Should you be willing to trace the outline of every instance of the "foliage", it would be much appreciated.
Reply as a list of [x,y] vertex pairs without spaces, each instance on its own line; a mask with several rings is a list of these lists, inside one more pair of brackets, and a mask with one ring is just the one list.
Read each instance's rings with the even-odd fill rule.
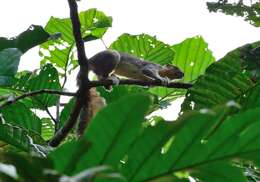
[[218,0],[218,2],[208,2],[207,5],[210,12],[217,12],[219,11],[228,15],[238,16],[242,17],[247,21],[254,26],[259,27],[260,25],[260,4],[259,0],[257,0],[253,3],[251,0],[249,3],[243,2],[243,0],[240,0],[234,3],[234,1],[224,0]]
[[[181,81],[193,83],[193,87],[187,90],[183,90],[161,87],[147,88],[122,85],[114,87],[112,92],[107,92],[101,86],[97,89],[102,97],[106,100],[107,106],[98,112],[90,122],[85,133],[79,140],[72,131],[69,138],[56,148],[49,147],[48,142],[53,136],[55,132],[65,124],[75,104],[76,99],[72,98],[62,106],[60,96],[45,93],[35,96],[22,99],[15,102],[15,98],[27,93],[43,89],[52,89],[58,91],[64,91],[67,77],[73,73],[77,63],[75,56],[75,46],[70,19],[66,18],[62,19],[51,17],[44,29],[36,25],[12,39],[0,38],[0,181],[72,181],[76,182],[89,181],[187,181],[192,178],[198,181],[253,181],[259,179],[260,151],[260,143],[258,139],[260,135],[260,93],[259,42],[244,45],[230,52],[224,57],[216,62],[204,39],[199,36],[189,38],[179,43],[169,45],[159,40],[154,36],[143,34],[137,35],[123,34],[111,44],[110,48],[137,56],[143,59],[160,64],[175,64],[184,72],[185,76]],[[90,9],[79,14],[81,23],[81,30],[85,42],[102,38],[108,28],[112,26],[112,18],[95,9]],[[38,70],[17,72],[21,56],[29,49],[40,44],[41,66]],[[180,115],[175,121],[167,122],[161,117],[150,118],[150,114],[180,97],[184,97]],[[56,117],[52,116],[50,111],[58,105],[64,108],[58,110]],[[42,117],[41,111],[46,111],[49,115]],[[8,100],[12,104],[2,107]]]

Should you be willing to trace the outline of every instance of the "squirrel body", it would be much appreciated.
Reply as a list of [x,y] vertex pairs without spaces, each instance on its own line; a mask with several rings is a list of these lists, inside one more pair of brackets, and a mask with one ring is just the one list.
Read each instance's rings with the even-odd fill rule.
[[97,75],[98,79],[106,79],[112,74],[125,77],[132,79],[148,81],[153,80],[161,80],[164,84],[168,80],[179,79],[184,76],[183,72],[177,67],[169,64],[165,65],[161,65],[148,61],[143,60],[139,58],[126,53],[124,53],[112,50],[107,50],[100,52],[95,55],[89,59],[89,63],[90,69]]

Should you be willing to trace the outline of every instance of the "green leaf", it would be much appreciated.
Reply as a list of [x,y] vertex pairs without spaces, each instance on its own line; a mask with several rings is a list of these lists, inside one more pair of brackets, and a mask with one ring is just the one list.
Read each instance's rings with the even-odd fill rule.
[[225,15],[230,15],[243,17],[245,21],[247,21],[252,25],[256,27],[259,27],[260,25],[260,17],[259,19],[260,11],[260,2],[256,1],[250,1],[250,3],[245,2],[241,1],[229,1],[231,2],[225,1],[221,1],[221,0],[217,2],[207,2],[207,5],[210,12],[219,12],[227,14]]
[[[126,177],[128,181],[140,181],[142,178],[135,177],[142,173],[147,171],[142,171],[142,167],[148,164],[150,159],[148,158],[154,158],[155,161],[160,159],[161,151],[166,142],[170,139],[173,134],[184,124],[184,122],[170,123],[166,123],[163,121],[159,121],[159,124],[154,127],[149,126],[148,128],[145,128],[141,135],[134,142],[129,150],[126,155],[127,155],[126,161],[122,164],[121,170],[122,174]],[[160,167],[163,168],[163,164],[159,163],[158,169],[160,165]],[[145,174],[149,176],[149,173]],[[155,155],[157,156],[152,156]]]
[[0,52],[0,86],[4,86],[9,85],[11,84],[18,69],[19,61],[20,63],[20,58],[22,54],[18,49],[14,48],[8,48],[10,49],[5,49],[1,51]]
[[113,173],[111,167],[107,166],[95,166],[97,167],[90,168],[83,171],[69,178],[72,181],[80,181],[78,182],[85,181],[91,181],[94,177],[96,181],[104,181],[104,180],[109,182],[110,181],[115,181],[115,180],[119,182],[120,181],[125,181],[123,177],[118,173]]
[[139,94],[144,93],[142,94],[147,94],[146,89],[136,86],[131,86],[119,85],[117,86],[113,86],[113,88],[111,92],[109,92],[102,87],[97,87],[97,91],[99,92],[101,97],[105,98],[107,104],[109,104],[116,101],[120,100],[121,98],[129,95],[130,94]]
[[[191,174],[194,178],[195,177],[201,181],[220,182],[246,182],[247,180],[245,176],[243,174],[242,170],[228,163],[224,162],[217,162],[215,163],[210,163],[208,166],[207,164],[199,167],[195,170],[191,172]],[[228,172],[228,176],[227,174]]]
[[[43,89],[50,89],[57,90],[61,90],[61,86],[59,82],[59,78],[58,71],[50,64],[48,64],[43,67],[38,75],[32,78],[28,81],[28,86],[24,88],[24,91],[35,91]],[[56,95],[46,94],[42,94],[38,96],[35,96],[33,100],[34,104],[34,107],[41,109],[46,109],[46,107],[55,106],[59,98],[60,97]]]
[[231,100],[236,99],[244,95],[245,92],[253,86],[253,83],[247,75],[242,72],[240,63],[236,56],[231,55],[227,54],[224,58],[208,67],[206,71],[205,75],[201,76],[193,86],[187,93],[186,99],[182,105],[182,112],[191,109],[210,108],[216,105],[225,103]]
[[81,12],[79,15],[80,20],[81,24],[81,28],[83,39],[86,41],[98,39],[103,37],[102,36],[104,35],[108,28],[112,26],[112,17],[110,17],[106,16],[103,12],[99,11],[96,9],[89,9],[89,10],[85,12]]
[[[95,118],[93,118],[88,127],[85,135],[82,140],[76,143],[74,142],[68,144],[64,144],[61,148],[59,148],[49,156],[54,160],[56,168],[67,174],[75,173],[98,165],[115,165],[123,158],[125,153],[128,149],[140,130],[145,113],[147,111],[150,101],[149,97],[141,95],[130,95],[120,99],[117,101],[110,104],[98,113]],[[118,112],[118,108],[120,108],[120,112]]]
[[18,175],[18,181],[34,181],[45,182],[43,181],[57,182],[59,178],[57,177],[59,177],[56,171],[52,170],[53,167],[51,161],[46,159],[46,158],[37,157],[33,157],[28,155],[20,155],[16,153],[0,153],[0,157],[4,159],[4,163],[8,164],[12,164],[15,168]]
[[[172,48],[168,45],[156,39],[156,38],[146,34],[134,35],[126,34],[122,34],[116,41],[111,44],[110,48],[122,52],[128,53],[136,56],[142,59],[156,63],[161,64],[171,64],[174,58],[174,52]],[[172,89],[160,87],[155,87],[148,90],[153,94],[155,94],[161,97],[164,97],[168,95],[169,92],[172,97],[170,98],[177,98],[181,95],[180,94],[176,89]],[[182,92],[181,96],[182,96],[187,92]]]
[[75,169],[77,164],[82,156],[87,153],[91,145],[89,142],[84,139],[81,139],[77,141],[73,140],[69,141],[64,144],[60,146],[55,150],[48,155],[48,158],[52,160],[56,170],[57,170],[62,173],[69,175],[71,175]]
[[[91,147],[86,155],[83,156],[80,161],[77,165],[77,170],[75,171],[80,171],[84,169],[88,166],[92,166],[105,164],[110,165],[115,165],[123,158],[125,153],[128,149],[138,133],[140,131],[142,122],[144,120],[144,116],[148,109],[150,102],[149,97],[141,95],[130,95],[119,100],[111,104],[104,109],[99,112],[96,116],[90,123],[85,134],[84,138],[91,143]],[[118,112],[118,108],[120,108],[120,112]]]
[[[212,173],[211,177],[215,179],[219,178],[219,172],[225,178],[235,182],[237,177],[242,175],[240,171],[234,167],[226,166],[215,162],[231,161],[234,159],[238,159],[255,161],[260,150],[260,141],[255,139],[259,137],[260,121],[259,116],[260,108],[253,109],[236,115],[222,118],[223,122],[217,128],[215,124],[219,123],[219,116],[224,113],[228,114],[232,111],[230,107],[222,106],[217,110],[201,110],[200,112],[186,113],[178,120],[171,123],[166,123],[155,126],[161,129],[147,129],[136,140],[132,145],[127,154],[127,158],[124,165],[122,165],[121,170],[126,177],[128,181],[148,181],[171,174],[175,172],[184,171],[194,171],[202,175],[207,165],[208,166],[216,167],[223,166],[224,170],[219,169],[218,173]],[[212,135],[208,134],[211,129],[216,130]],[[203,179],[208,178],[204,174]],[[239,179],[243,181],[244,177]],[[233,171],[233,175],[229,175]]]
[[66,121],[68,121],[70,114],[75,104],[75,98],[72,98],[65,106],[62,111],[60,115],[60,119],[58,128],[60,128],[64,125]]
[[26,90],[24,89],[28,88],[28,86],[29,82],[28,82],[34,75],[35,77],[35,73],[34,73],[30,71],[24,71],[16,73],[15,78],[15,80],[12,86],[12,88],[16,89],[17,90]]
[[54,124],[53,124],[51,119],[49,118],[42,118],[41,121],[42,122],[41,135],[44,138],[42,139],[48,140],[52,138],[54,134],[55,130]]
[[[40,54],[43,58],[42,64],[49,62],[62,69],[65,73],[71,69],[74,69],[76,65],[74,61],[75,57],[74,53],[75,53],[74,47],[75,41],[72,32],[72,27],[70,18],[61,19],[59,18],[51,17],[47,24],[45,28],[46,31],[52,34],[55,33],[60,32],[62,35],[60,39],[51,42],[46,42],[45,44],[41,45]],[[107,16],[102,12],[95,9],[89,9],[89,10],[82,12],[79,14],[81,25],[81,32],[83,37],[85,41],[97,39],[101,38],[112,24],[112,18]]]
[[253,43],[244,45],[230,52],[229,55],[233,55],[232,56],[237,58],[241,63],[241,65],[244,73],[246,71],[250,76],[251,79],[255,81],[259,81],[260,75],[260,41],[258,41]]
[[0,51],[1,51],[8,48],[16,48],[20,50],[20,51],[24,53],[28,50],[35,46],[40,44],[46,42],[50,36],[47,32],[45,32],[43,28],[41,26],[35,25],[31,25],[28,29],[17,36],[9,39],[8,38],[0,37]]
[[1,122],[0,120],[0,141],[3,141],[16,147],[21,150],[41,156],[45,156],[47,148],[45,150],[45,148],[47,145],[43,139],[42,140],[41,136],[34,132],[29,131],[20,127],[7,123]]
[[17,103],[14,103],[1,109],[0,112],[7,123],[11,123],[11,124],[19,126],[35,132],[39,134],[41,133],[41,126],[42,124],[40,119],[24,104],[20,102],[15,102]]
[[146,34],[134,35],[127,34],[123,34],[115,41],[111,44],[110,48],[122,52],[128,53],[136,56],[142,59],[156,63],[161,64],[171,64],[174,57],[174,52],[170,47],[170,46],[156,39],[156,38]]
[[181,69],[184,73],[184,80],[188,82],[198,78],[198,76],[202,75],[205,71],[207,67],[215,61],[215,59],[211,52],[208,48],[208,45],[201,36],[195,36],[197,37],[189,38],[178,44],[172,46],[172,48],[175,52],[175,56],[173,62],[173,63]]
[[237,100],[240,104],[242,108],[241,110],[243,111],[253,108],[260,107],[260,83],[257,83],[256,85],[249,89],[242,95],[237,98]]

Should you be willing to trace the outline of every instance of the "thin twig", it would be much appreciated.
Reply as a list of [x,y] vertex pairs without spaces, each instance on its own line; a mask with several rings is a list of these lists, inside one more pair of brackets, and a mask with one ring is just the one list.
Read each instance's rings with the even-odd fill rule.
[[48,108],[47,106],[46,109],[45,107],[46,112],[52,120],[53,121],[55,125],[55,129],[56,129],[57,121],[52,115],[49,109]]
[[105,48],[108,49],[108,48],[103,39],[104,38],[100,38],[101,41]]
[[0,109],[4,107],[14,103],[18,101],[27,97],[30,97],[35,96],[41,94],[52,94],[59,95],[72,96],[76,96],[76,93],[69,92],[65,92],[56,90],[44,89],[40,90],[26,93],[15,98],[7,101],[0,105]]

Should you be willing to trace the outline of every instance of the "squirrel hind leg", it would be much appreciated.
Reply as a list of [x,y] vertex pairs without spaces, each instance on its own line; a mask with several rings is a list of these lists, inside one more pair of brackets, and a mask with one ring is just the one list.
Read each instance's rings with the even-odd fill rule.
[[157,71],[155,70],[149,69],[150,68],[146,69],[143,69],[142,72],[144,75],[150,78],[152,79],[150,80],[155,80],[160,81],[163,86],[167,86],[169,84],[170,80],[166,77],[161,77]]

